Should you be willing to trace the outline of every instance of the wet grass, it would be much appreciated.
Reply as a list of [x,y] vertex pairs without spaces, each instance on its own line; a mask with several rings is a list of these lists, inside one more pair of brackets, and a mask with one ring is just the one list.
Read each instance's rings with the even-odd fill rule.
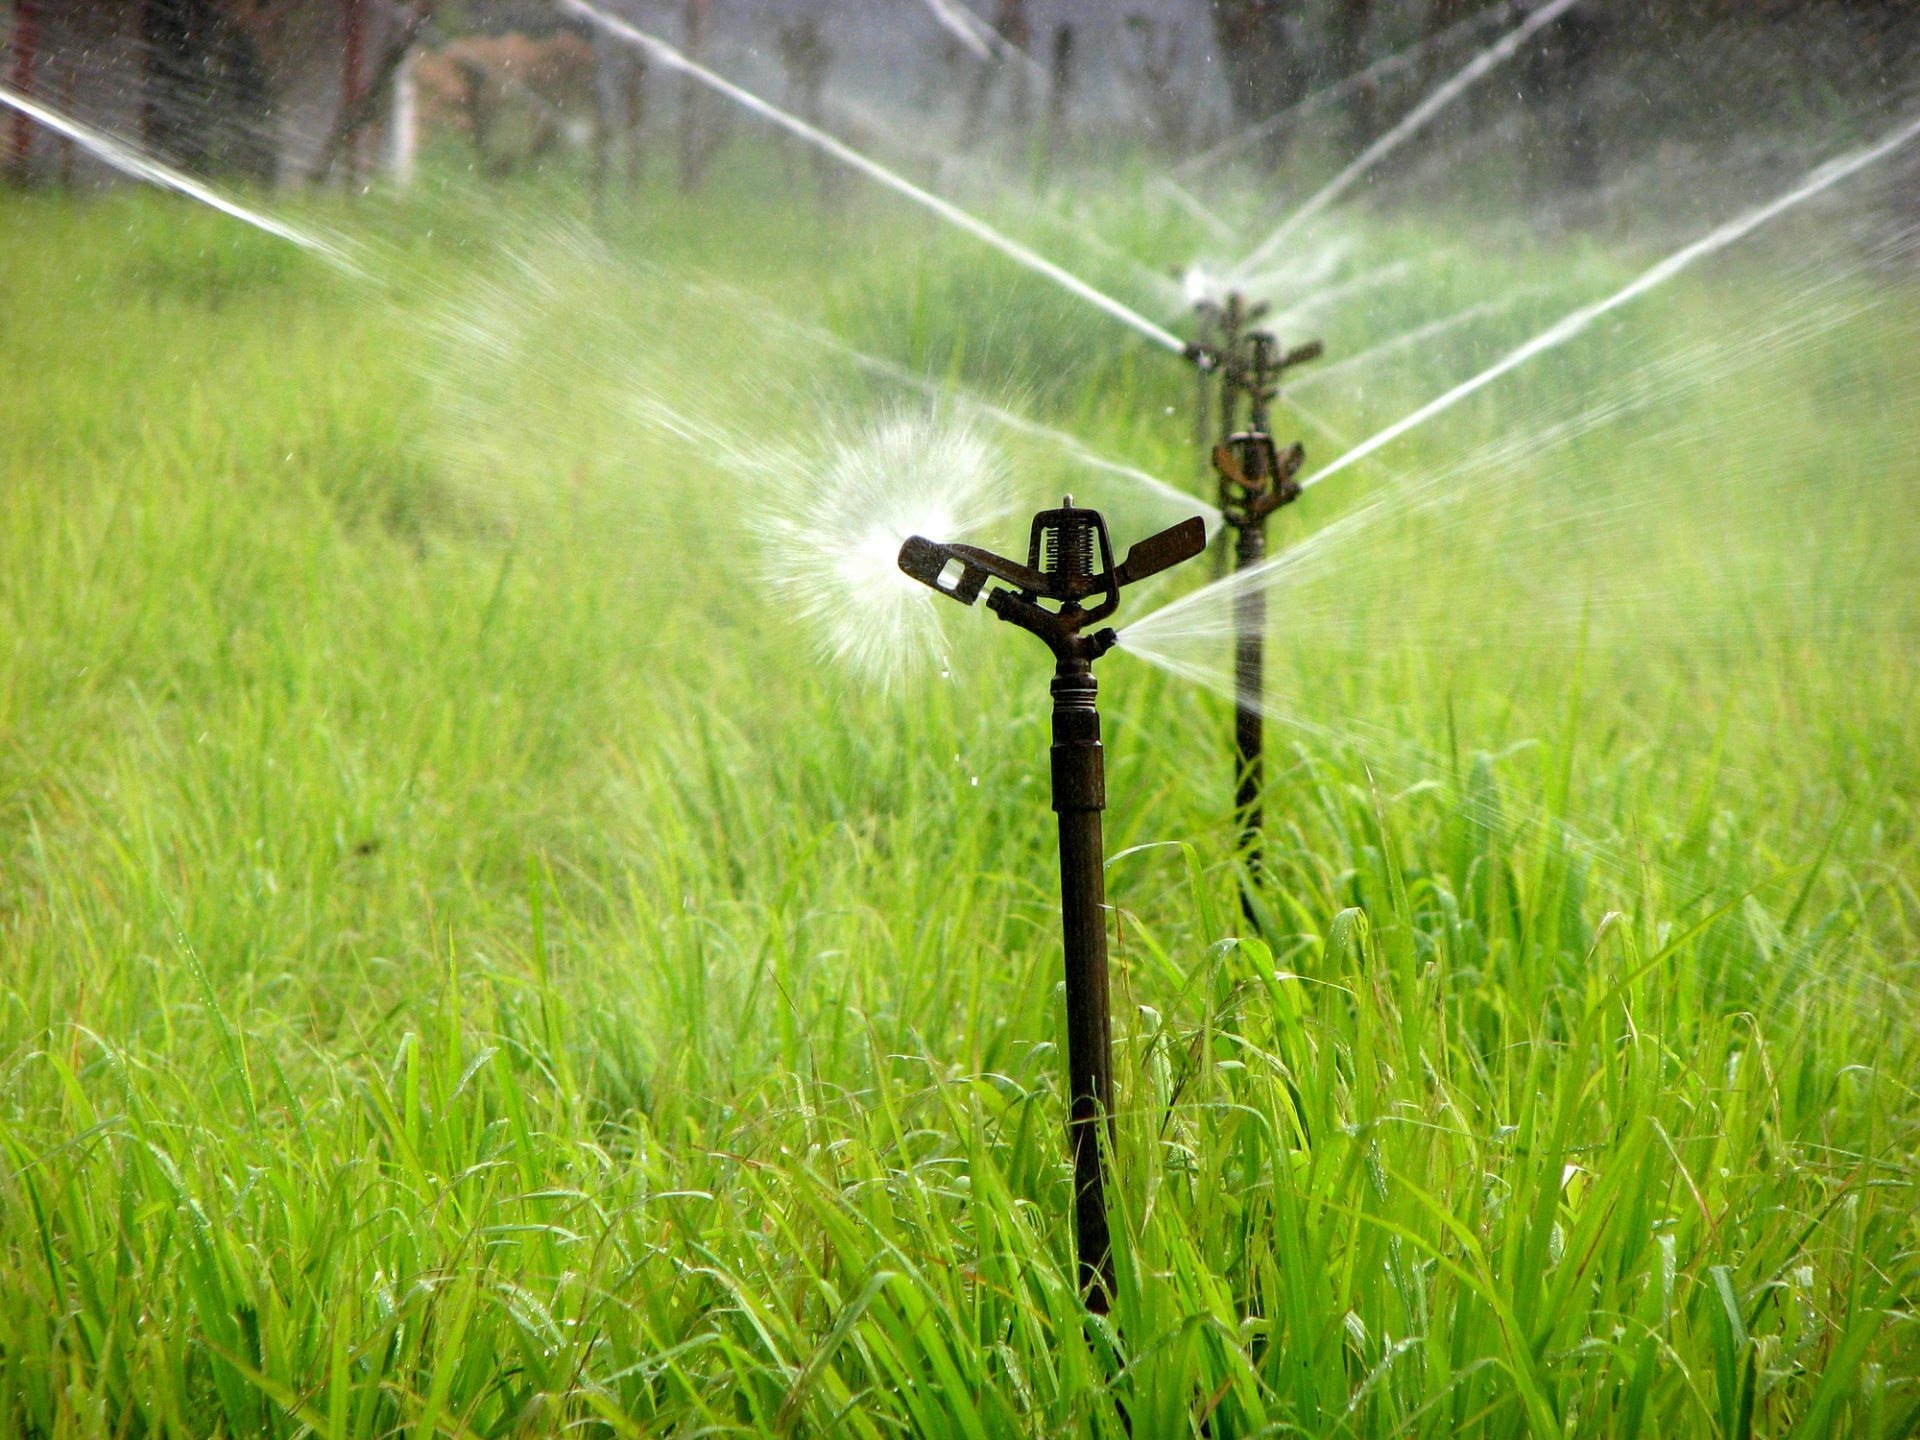
[[[1854,275],[1837,345],[1803,344],[1655,405],[1532,469],[1508,459],[1471,523],[1435,533],[1402,513],[1291,594],[1301,626],[1274,666],[1299,725],[1277,727],[1268,924],[1251,935],[1236,909],[1222,702],[1120,653],[1106,663],[1119,1077],[1119,1290],[1111,1322],[1087,1316],[1071,1283],[1041,654],[956,610],[955,678],[871,693],[818,662],[766,598],[752,532],[779,474],[745,475],[716,448],[670,443],[623,403],[644,384],[705,422],[798,436],[874,403],[842,363],[778,347],[651,264],[712,269],[875,350],[1009,395],[1177,480],[1191,475],[1182,377],[923,227],[856,204],[799,241],[711,228],[652,191],[648,210],[605,231],[477,223],[458,195],[379,219],[394,278],[376,295],[167,200],[5,201],[0,286],[0,1429],[35,1436],[685,1434],[1910,1436],[1920,1416],[1914,641],[1912,287],[1889,274]],[[1739,335],[1805,285],[1761,256],[1715,274],[1399,447],[1288,524],[1311,528],[1395,480],[1564,414],[1679,344]],[[1577,535],[1502,525],[1524,478],[1595,501],[1652,469],[1671,483],[1626,490],[1649,520]],[[1434,286],[1466,302],[1518,282],[1580,288],[1627,262],[1547,251],[1512,262],[1456,256]],[[1429,393],[1463,348],[1316,401],[1357,432]],[[1381,336],[1440,302],[1412,281],[1349,328]],[[1035,495],[1101,486],[1038,452],[1025,458]],[[1636,610],[1593,603],[1596,576],[1644,597]],[[566,203],[532,187],[512,214]]]

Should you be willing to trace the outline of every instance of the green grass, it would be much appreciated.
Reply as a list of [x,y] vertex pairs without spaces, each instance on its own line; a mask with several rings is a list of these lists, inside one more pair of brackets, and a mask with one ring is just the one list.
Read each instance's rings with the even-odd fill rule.
[[[631,389],[801,445],[885,398],[839,363],[780,344],[646,264],[703,267],[890,356],[970,380],[1177,479],[1193,474],[1179,371],[915,217],[860,203],[784,234],[735,223],[762,182],[745,171],[709,210],[655,191],[603,241],[556,221],[573,200],[541,185],[323,215],[386,245],[392,276],[375,290],[165,198],[0,202],[0,1431],[37,1436],[693,1434],[1911,1436],[1920,1417],[1920,1261],[1913,401],[1920,296],[1891,273],[1852,272],[1825,341],[1789,344],[1547,455],[1492,461],[1461,479],[1467,510],[1396,512],[1281,592],[1274,686],[1304,725],[1277,727],[1266,939],[1238,917],[1222,701],[1120,652],[1105,662],[1117,1019],[1119,1289],[1111,1321],[1089,1318],[1073,1290],[1042,654],[974,613],[949,615],[958,679],[876,692],[816,661],[768,596],[750,535],[792,472],[753,473],[636,421]],[[1762,250],[1691,280],[1381,457],[1416,475],[1578,408],[1707,336],[1734,344],[1805,285]],[[1597,250],[1497,258],[1469,247],[1327,329],[1337,352],[1522,281],[1548,288],[1504,321],[1514,340],[1633,265]],[[1314,403],[1361,434],[1460,373],[1461,352],[1430,354]],[[1395,483],[1383,462],[1311,495],[1288,539]],[[1100,489],[1041,450],[1019,451],[1031,494]],[[1428,236],[1383,222],[1369,244],[1419,254]],[[1171,257],[1172,226],[1141,217],[1126,233]],[[459,321],[511,342],[503,357],[447,336]]]

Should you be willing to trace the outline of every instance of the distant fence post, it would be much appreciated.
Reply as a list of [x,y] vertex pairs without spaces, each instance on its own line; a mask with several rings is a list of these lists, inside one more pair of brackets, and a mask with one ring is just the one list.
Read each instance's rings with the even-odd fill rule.
[[392,78],[385,137],[384,169],[388,179],[399,187],[409,185],[414,177],[418,140],[417,82],[414,72],[414,54],[410,48],[397,65]]

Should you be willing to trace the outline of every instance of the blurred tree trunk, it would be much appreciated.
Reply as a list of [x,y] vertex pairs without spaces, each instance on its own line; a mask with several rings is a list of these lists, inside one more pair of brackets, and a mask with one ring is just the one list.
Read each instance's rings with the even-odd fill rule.
[[1419,70],[1419,90],[1423,95],[1431,91],[1438,82],[1440,69],[1446,47],[1438,43],[1439,38],[1462,21],[1468,11],[1468,0],[1429,0],[1424,37],[1425,47]]
[[[1374,0],[1342,0],[1336,43],[1336,63],[1341,81],[1357,75],[1367,67],[1368,35],[1371,24]],[[1348,147],[1359,152],[1374,139],[1377,121],[1377,89],[1370,80],[1355,85],[1347,101]]]
[[1032,119],[1031,67],[1032,33],[1024,0],[1001,0],[1000,10],[996,18],[995,29],[1008,54],[1006,63],[1011,72],[1013,89],[1010,116],[1011,126],[1017,138],[1023,141],[1030,132]]
[[1586,212],[1601,183],[1602,157],[1592,89],[1604,49],[1606,22],[1593,0],[1580,0],[1535,38],[1522,65],[1524,95],[1530,120],[1533,185],[1539,200],[1556,203],[1565,220],[1576,225],[1588,221]]
[[630,51],[628,57],[630,63],[626,71],[626,106],[630,124],[630,138],[626,155],[629,185],[637,189],[644,179],[646,159],[645,141],[649,110],[648,69],[640,53]]
[[1144,106],[1157,141],[1168,154],[1180,155],[1188,149],[1193,108],[1191,95],[1179,85],[1179,71],[1184,52],[1182,27],[1176,22],[1155,20],[1138,12],[1127,15],[1125,26],[1135,45],[1126,70],[1128,80]]
[[358,115],[366,89],[363,72],[366,16],[363,0],[340,0],[343,47],[341,71],[341,98],[338,112],[347,148],[348,184],[356,187],[362,179],[364,146],[363,141],[363,126],[351,123],[349,118]]
[[[65,64],[61,100],[61,111],[69,116],[77,114],[77,92],[80,62],[77,57],[69,56]],[[70,188],[74,182],[77,147],[71,136],[64,135],[60,138],[59,153],[59,174],[61,186]]]
[[[14,90],[30,98],[34,95],[39,23],[38,0],[16,0],[10,46],[11,51],[10,84]],[[34,125],[26,115],[14,110],[10,115],[7,154],[7,174],[15,184],[25,184],[32,174],[30,165]]]
[[[384,120],[392,124],[394,103],[405,63],[433,15],[432,0],[420,0],[399,12],[390,25],[371,68],[364,63],[365,35],[355,17],[365,0],[344,0],[343,20],[352,22],[345,31],[341,104],[311,172],[313,180],[325,180],[344,157],[348,158],[349,182],[357,184],[363,175],[366,138],[374,126]],[[468,83],[477,87],[484,82],[467,73]]]
[[1056,25],[1053,37],[1049,77],[1045,163],[1049,175],[1055,169],[1065,138],[1066,119],[1074,82],[1074,28],[1069,22]]
[[214,90],[209,39],[218,22],[210,0],[145,0],[142,18],[142,39],[146,62],[144,129],[148,149],[183,170],[205,173],[209,165]]
[[[705,88],[699,81],[683,74],[680,81],[679,183],[683,191],[690,192],[701,186],[717,142]],[[711,0],[686,0],[684,12],[684,46],[686,54],[696,62],[704,63],[707,23]]]
[[[1213,29],[1225,70],[1233,119],[1238,130],[1252,129],[1298,100],[1305,79],[1296,41],[1295,0],[1212,0]],[[1276,163],[1283,157],[1286,137],[1277,134],[1268,140],[1269,159]]]
[[960,139],[960,149],[971,150],[978,144],[984,133],[986,116],[999,63],[997,59],[978,60],[965,108]]
[[202,174],[223,170],[261,184],[274,180],[279,157],[273,76],[254,30],[265,24],[261,10],[237,7],[229,14],[214,0],[145,0],[140,16],[145,65],[143,128],[148,149],[181,169]]
[[266,184],[275,180],[278,159],[272,78],[257,42],[243,27],[227,26],[215,39],[214,69],[216,84],[215,150],[219,165],[252,182]]
[[[809,12],[780,29],[779,48],[785,76],[787,109],[808,124],[820,129],[824,120],[823,97],[834,54],[822,32],[817,15]],[[810,159],[818,195],[824,201],[832,198],[837,177],[836,163],[827,154],[795,138],[790,148],[798,159]]]
[[[1422,49],[1413,91],[1394,107],[1396,115],[1412,109],[1466,67],[1478,52],[1478,45],[1461,43],[1470,33],[1481,44],[1491,44],[1518,23],[1531,6],[1524,0],[1508,0],[1502,14],[1500,5],[1471,0],[1429,0]],[[1465,136],[1484,134],[1508,111],[1513,95],[1513,82],[1474,84],[1457,103],[1432,119],[1418,145],[1410,145],[1381,168],[1388,171],[1413,169],[1420,154],[1442,152]],[[1477,27],[1474,16],[1488,17],[1486,30]]]
[[1024,0],[1002,0],[994,22],[989,58],[980,62],[967,103],[960,144],[962,149],[973,149],[983,137],[994,91],[1002,74],[1009,78],[1009,128],[1024,139],[1032,124],[1031,67],[1030,47],[1032,34]]
[[1581,0],[1559,21],[1555,38],[1561,61],[1562,116],[1560,129],[1561,183],[1572,193],[1591,197],[1600,187],[1603,170],[1600,131],[1595,112],[1594,82],[1601,66],[1608,22],[1595,0]]
[[382,148],[381,166],[389,181],[400,188],[410,186],[416,176],[419,128],[417,79],[415,72],[415,53],[411,50],[401,58],[389,87]]
[[637,187],[643,174],[642,134],[645,122],[647,69],[644,54],[597,28],[593,36],[596,125],[593,182],[596,207],[601,206],[614,175],[623,173],[629,188]]

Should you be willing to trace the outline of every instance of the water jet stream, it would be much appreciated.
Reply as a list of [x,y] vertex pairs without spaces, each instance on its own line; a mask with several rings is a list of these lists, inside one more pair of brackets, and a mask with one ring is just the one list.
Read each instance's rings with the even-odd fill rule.
[[[1546,457],[1614,422],[1656,404],[1675,403],[1713,391],[1725,393],[1732,379],[1777,355],[1783,347],[1806,347],[1844,320],[1863,314],[1861,303],[1848,298],[1823,317],[1795,317],[1744,335],[1733,344],[1685,346],[1638,369],[1631,393],[1608,395],[1559,415],[1544,428],[1528,423],[1413,479],[1368,497],[1356,508],[1260,565],[1200,588],[1132,623],[1121,635],[1121,643],[1182,674],[1182,652],[1193,645],[1216,646],[1231,634],[1230,603],[1246,589],[1291,586],[1286,610],[1297,619],[1307,612],[1297,592],[1300,582],[1322,572],[1337,573],[1341,596],[1333,615],[1345,616],[1356,574],[1351,547],[1381,519],[1423,511],[1435,517],[1435,527],[1484,528],[1484,519],[1474,512],[1446,518],[1473,490],[1484,493],[1489,483],[1531,484]],[[1643,475],[1643,486],[1635,499],[1616,484],[1605,491],[1608,515],[1662,494],[1644,485],[1644,473],[1630,464],[1627,473]],[[1476,613],[1454,617],[1467,634],[1484,632],[1486,617]],[[1520,515],[1518,535],[1528,535],[1538,524]],[[1469,488],[1459,483],[1471,477],[1481,482]]]
[[1540,292],[1533,289],[1520,289],[1502,298],[1482,302],[1388,338],[1331,364],[1321,366],[1291,382],[1291,389],[1299,390],[1323,383],[1329,378],[1372,364],[1385,357],[1418,346],[1460,327],[1504,310]]
[[1216,507],[1134,465],[1100,455],[1067,432],[1026,417],[990,401],[964,393],[956,395],[944,387],[894,363],[875,357],[820,332],[806,332],[808,337],[834,349],[863,368],[931,398],[955,400],[963,410],[989,420],[999,426],[1048,443],[1087,468],[1125,478],[1177,504],[1183,511],[1201,511],[1210,534],[1219,526],[1220,516]]
[[1312,93],[1279,112],[1178,163],[1170,173],[1175,176],[1190,175],[1267,136],[1284,129],[1289,122],[1302,119],[1365,86],[1410,67],[1421,56],[1508,13],[1501,4],[1489,4],[1470,16]]
[[1721,225],[1656,264],[1614,294],[1575,311],[1487,368],[1346,452],[1307,480],[1302,488],[1310,488],[1369,455],[1539,355],[1555,349],[1580,335],[1596,320],[1665,283],[1701,259],[1722,250],[1778,216],[1815,197],[1920,136],[1919,118],[1875,143],[1820,165],[1790,191]]
[[1045,69],[1033,57],[1010,41],[958,0],[924,0],[936,21],[964,44],[980,60],[991,63],[1010,57],[1043,82],[1048,78]]
[[[1306,299],[1275,312],[1263,322],[1264,328],[1278,332],[1287,332],[1356,297],[1391,285],[1423,269],[1431,269],[1450,256],[1448,251],[1438,251],[1418,258],[1385,263],[1337,283],[1318,288]],[[1286,277],[1288,271],[1280,269],[1247,279],[1244,287],[1249,293],[1260,294]]]
[[114,169],[129,176],[181,194],[270,235],[323,258],[340,269],[356,276],[362,273],[342,246],[252,210],[196,179],[144,155],[122,141],[43,106],[10,87],[0,83],[0,104],[21,113],[45,128],[77,144]]
[[1222,522],[1217,508],[1136,465],[1098,453],[1070,433],[1028,417],[972,393],[945,386],[898,363],[870,354],[824,329],[774,309],[758,298],[719,281],[704,281],[701,288],[796,340],[839,355],[868,372],[933,400],[954,402],[966,413],[1057,448],[1071,460],[1090,469],[1126,479],[1175,504],[1184,513],[1200,512],[1211,535]]
[[[1607,650],[1609,636],[1641,646],[1650,634],[1751,645],[1757,632],[1776,639],[1817,637],[1824,650],[1853,632],[1827,625],[1884,624],[1889,598],[1908,592],[1900,559],[1906,545],[1884,535],[1891,523],[1913,531],[1903,511],[1873,525],[1870,539],[1844,522],[1801,562],[1775,568],[1773,551],[1711,544],[1713,513],[1694,508],[1703,491],[1675,491],[1648,458],[1664,449],[1671,428],[1649,424],[1609,449],[1611,468],[1584,491],[1561,488],[1548,455],[1649,404],[1713,399],[1730,432],[1740,429],[1719,398],[1731,393],[1758,408],[1775,402],[1732,379],[1770,364],[1782,344],[1802,346],[1865,310],[1860,301],[1848,297],[1817,319],[1797,318],[1707,356],[1693,343],[1634,373],[1634,386],[1524,436],[1508,433],[1409,485],[1378,495],[1259,568],[1196,591],[1123,628],[1118,643],[1170,673],[1237,700],[1240,660],[1231,650],[1237,604],[1246,593],[1266,592],[1285,613],[1296,640],[1328,647],[1299,666],[1304,675],[1347,661],[1363,671],[1396,655],[1457,654],[1505,668],[1514,649]],[[1262,696],[1261,715],[1314,737],[1357,745],[1370,768],[1420,786],[1459,768],[1454,740],[1420,744],[1393,709],[1372,721],[1350,705],[1330,727],[1279,691]],[[1768,448],[1759,467],[1730,459],[1720,471],[1734,489],[1718,497],[1748,514],[1782,514],[1781,530],[1803,531],[1806,519],[1786,503],[1814,463],[1815,443],[1802,456]],[[1459,604],[1410,605],[1407,575],[1437,564],[1454,572],[1461,595],[1485,572],[1512,581],[1516,553],[1538,556],[1538,581],[1520,612]],[[1503,824],[1549,830],[1596,861],[1625,866],[1630,860],[1618,839],[1599,843],[1581,834],[1564,809],[1508,798]],[[1713,575],[1711,587],[1671,583],[1619,539],[1676,525],[1708,526],[1668,547],[1691,573]],[[1415,510],[1426,512],[1425,524],[1390,535],[1390,554],[1378,543],[1377,522]],[[1911,440],[1888,439],[1886,455],[1899,454]],[[1489,497],[1488,475],[1508,493]]]
[[919,186],[829,134],[730,81],[684,54],[675,46],[582,0],[555,0],[560,7],[628,43],[643,49],[665,66],[698,81],[954,225],[1176,354],[1185,353],[1185,342],[1155,322],[947,200]]
[[1218,241],[1238,245],[1240,235],[1225,221],[1215,214],[1190,192],[1167,176],[1160,176],[1150,182],[1151,187],[1164,194],[1189,217],[1210,231]]
[[1328,208],[1375,165],[1414,136],[1476,82],[1512,57],[1532,35],[1567,11],[1577,0],[1549,0],[1495,44],[1488,48],[1428,96],[1290,215],[1235,269],[1235,276],[1242,276],[1271,257],[1298,228]]
[[981,61],[990,61],[994,58],[992,48],[983,32],[991,33],[991,29],[969,11],[950,0],[925,0],[926,5],[938,23],[972,52]]

